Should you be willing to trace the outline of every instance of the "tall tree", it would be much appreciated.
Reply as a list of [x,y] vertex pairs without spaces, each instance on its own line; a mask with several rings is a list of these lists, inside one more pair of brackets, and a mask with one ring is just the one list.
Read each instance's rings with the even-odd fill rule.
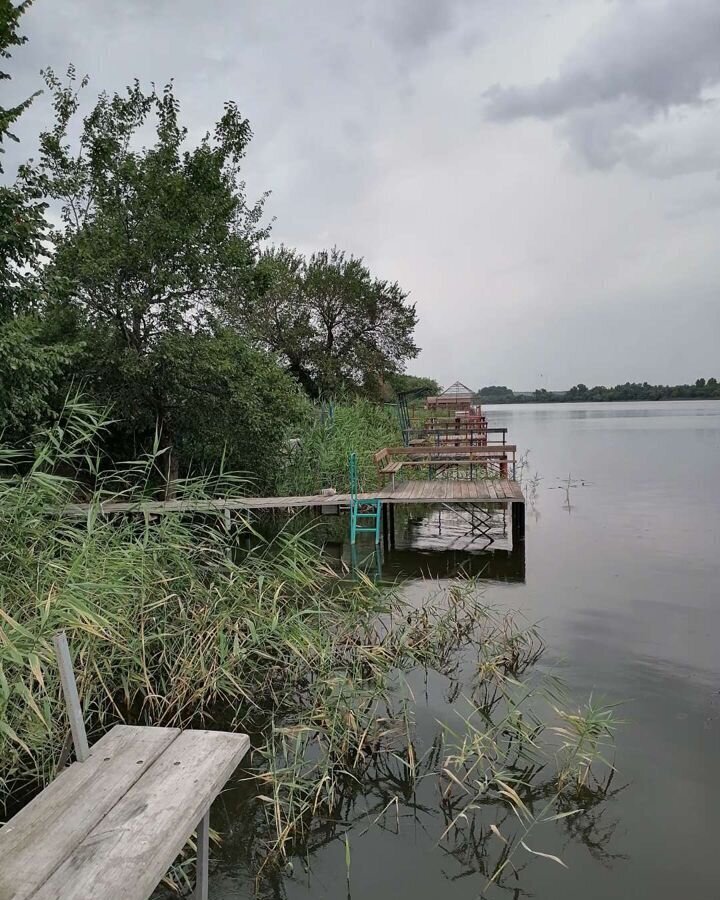
[[316,253],[308,261],[295,251],[282,247],[265,252],[259,265],[266,283],[262,295],[250,304],[234,299],[229,305],[231,317],[241,322],[261,345],[276,353],[311,396],[329,395],[348,390],[377,395],[386,376],[403,370],[406,361],[419,353],[412,334],[418,319],[414,308],[399,285],[374,277],[362,260],[335,249]]
[[436,380],[428,377],[417,376],[401,373],[391,375],[387,378],[386,389],[386,399],[392,400],[402,393],[415,392],[419,395],[423,393],[434,396],[440,393],[442,388]]
[[[50,412],[54,395],[59,391],[63,373],[72,358],[73,347],[64,341],[59,323],[42,320],[38,314],[44,300],[37,274],[44,254],[44,242],[47,235],[46,206],[38,180],[29,173],[20,183],[0,184],[0,432],[10,431],[19,437]],[[30,5],[30,0],[16,5],[8,0],[0,0],[0,59],[6,60],[11,57],[11,48],[20,46],[27,40],[19,34],[20,19]],[[12,130],[14,124],[34,99],[34,94],[9,107],[0,106],[0,174],[4,174],[2,159],[7,139],[18,140]],[[0,81],[10,80],[10,74],[0,70]]]
[[[258,241],[267,234],[260,224],[262,202],[248,204],[240,174],[240,163],[251,137],[251,128],[234,103],[228,103],[214,130],[188,149],[187,129],[179,123],[179,103],[170,84],[161,92],[144,92],[137,81],[123,93],[103,94],[81,124],[77,140],[71,138],[80,107],[78,83],[72,68],[64,84],[50,70],[44,74],[54,99],[55,125],[41,135],[39,163],[24,170],[26,179],[42,185],[48,197],[60,205],[63,226],[54,233],[54,256],[46,274],[62,287],[58,302],[78,316],[90,333],[84,367],[93,389],[102,399],[112,400],[134,449],[152,437],[158,424],[168,448],[174,446],[184,426],[183,407],[172,394],[177,383],[168,354],[175,344],[167,338],[200,334],[210,340],[216,328],[216,298],[231,291],[247,301],[255,291]],[[170,475],[177,471],[177,456],[168,452]],[[153,129],[153,144],[142,147],[140,140]]]

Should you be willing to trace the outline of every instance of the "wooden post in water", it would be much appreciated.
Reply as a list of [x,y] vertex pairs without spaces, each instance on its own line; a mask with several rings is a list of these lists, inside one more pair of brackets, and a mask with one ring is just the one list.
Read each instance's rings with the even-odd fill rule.
[[514,547],[525,539],[525,504],[521,502],[511,502],[511,509],[512,542]]
[[388,508],[389,504],[383,502],[382,507],[382,526],[383,548],[386,552],[389,548],[389,519]]

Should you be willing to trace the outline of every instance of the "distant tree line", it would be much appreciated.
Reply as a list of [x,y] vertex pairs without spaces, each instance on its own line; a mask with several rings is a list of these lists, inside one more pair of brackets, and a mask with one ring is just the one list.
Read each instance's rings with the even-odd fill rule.
[[[36,158],[22,165],[12,183],[0,184],[0,438],[6,443],[30,443],[36,430],[59,416],[67,393],[79,390],[102,406],[111,406],[113,421],[105,449],[114,459],[134,457],[160,442],[170,480],[187,469],[214,466],[221,457],[229,467],[253,472],[262,485],[270,486],[288,435],[310,412],[310,399],[348,394],[383,399],[390,383],[419,352],[413,338],[417,315],[401,286],[373,275],[364,261],[335,247],[306,257],[291,248],[271,248],[261,199],[250,201],[242,176],[243,158],[253,135],[235,103],[228,102],[214,127],[196,143],[190,141],[173,88],[144,90],[137,81],[120,93],[102,93],[87,106],[80,102],[88,83],[71,68],[62,80],[48,69],[42,74],[53,101],[53,119],[41,134]],[[0,0],[0,61],[24,42],[18,27],[29,4]],[[32,97],[0,109],[0,153],[29,102]]]
[[531,392],[515,392],[505,386],[487,386],[477,391],[478,401],[488,403],[528,403],[539,402],[548,403],[581,402],[646,401],[698,399],[720,399],[720,384],[715,377],[697,379],[694,384],[668,385],[653,385],[646,382],[640,383],[627,382],[610,387],[599,385],[592,388],[580,383],[563,392],[553,392],[542,388]]

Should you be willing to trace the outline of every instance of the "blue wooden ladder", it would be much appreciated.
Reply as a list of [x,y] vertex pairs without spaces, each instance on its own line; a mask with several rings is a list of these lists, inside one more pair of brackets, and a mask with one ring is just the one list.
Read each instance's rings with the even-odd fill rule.
[[[350,493],[351,498],[350,507],[350,530],[351,544],[355,544],[357,532],[375,532],[375,544],[380,543],[382,502],[381,498],[359,499],[359,481],[357,461],[357,454],[352,452],[349,459]],[[363,524],[368,522],[372,524]]]

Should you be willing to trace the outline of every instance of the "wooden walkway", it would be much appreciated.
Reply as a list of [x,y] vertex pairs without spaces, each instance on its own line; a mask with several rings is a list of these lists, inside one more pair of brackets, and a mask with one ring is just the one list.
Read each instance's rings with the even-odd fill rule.
[[[200,821],[206,830],[208,808],[249,748],[249,738],[244,734],[117,725],[90,749],[88,758],[65,769],[50,785],[0,830],[0,900],[148,900]],[[198,837],[200,869],[207,868],[207,836]],[[194,896],[207,898],[207,884],[201,882]]]
[[[393,488],[387,487],[374,492],[359,495],[360,499],[380,498],[389,505],[430,504],[471,504],[524,503],[525,499],[520,486],[516,481],[505,479],[485,479],[479,480],[438,478],[430,480],[409,480],[398,484]],[[226,510],[333,508],[350,505],[350,494],[314,495],[303,496],[218,498],[210,500],[183,500],[104,503],[98,509],[103,515],[129,512],[140,512],[153,515],[175,512],[222,512]],[[67,515],[85,517],[90,507],[86,504],[75,504],[64,508]]]

